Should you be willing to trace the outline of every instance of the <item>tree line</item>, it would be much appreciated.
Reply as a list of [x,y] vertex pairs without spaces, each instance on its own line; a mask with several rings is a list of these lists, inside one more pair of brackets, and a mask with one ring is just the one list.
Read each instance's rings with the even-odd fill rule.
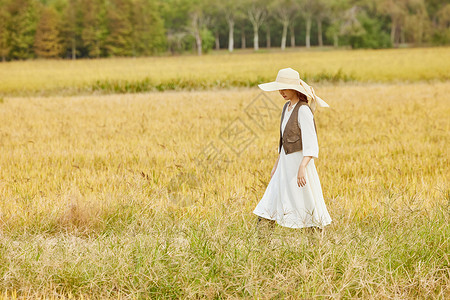
[[283,51],[287,47],[303,46],[308,47],[330,45],[337,47],[346,46],[353,48],[375,48],[398,47],[403,44],[414,45],[441,45],[450,44],[450,0],[266,0],[0,0],[0,56],[2,60],[26,59],[38,57],[47,58],[92,58],[116,56],[141,56],[169,52],[173,54],[192,50],[200,55],[212,49],[227,49],[230,53],[236,48],[280,47]]

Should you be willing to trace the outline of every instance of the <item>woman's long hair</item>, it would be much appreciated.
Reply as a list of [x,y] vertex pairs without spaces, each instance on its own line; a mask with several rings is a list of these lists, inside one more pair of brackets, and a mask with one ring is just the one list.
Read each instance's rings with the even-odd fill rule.
[[[311,108],[311,104],[310,104],[306,95],[300,92],[295,90],[300,101],[304,101],[304,102],[308,103],[308,104]],[[312,107],[312,111],[314,115],[314,110]]]
[[298,91],[296,91],[298,97],[300,101],[304,101],[304,102],[308,103],[308,100],[306,95]]

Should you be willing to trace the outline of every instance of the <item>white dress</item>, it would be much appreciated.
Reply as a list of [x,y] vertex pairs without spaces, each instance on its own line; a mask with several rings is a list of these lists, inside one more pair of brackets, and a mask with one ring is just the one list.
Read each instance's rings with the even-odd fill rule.
[[[299,228],[316,226],[321,228],[326,225],[330,224],[332,220],[328,212],[325,204],[318,174],[313,159],[317,159],[319,150],[317,137],[313,121],[313,115],[310,109],[307,105],[303,105],[298,110],[298,122],[301,129],[302,143],[303,150],[286,154],[282,146],[277,168],[270,181],[262,198],[252,213],[267,219],[276,220],[279,225],[291,228]],[[297,178],[298,170],[304,155],[313,157],[306,166],[306,185],[302,187],[297,185]],[[282,128],[282,133],[288,121],[297,102],[290,111],[286,108],[281,130]]]

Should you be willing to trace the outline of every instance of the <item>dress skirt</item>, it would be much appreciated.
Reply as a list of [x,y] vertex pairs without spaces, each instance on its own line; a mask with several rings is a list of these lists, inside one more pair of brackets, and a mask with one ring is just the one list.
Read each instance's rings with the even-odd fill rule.
[[261,217],[272,220],[276,220],[279,225],[292,228],[299,228],[316,226],[321,228],[331,223],[331,218],[326,207],[322,192],[318,173],[314,164],[314,158],[310,160],[306,167],[306,184],[302,187],[297,185],[297,177],[298,169],[303,158],[303,151],[297,151],[286,155],[282,147],[277,167],[266,189],[262,198],[254,210],[253,213]]

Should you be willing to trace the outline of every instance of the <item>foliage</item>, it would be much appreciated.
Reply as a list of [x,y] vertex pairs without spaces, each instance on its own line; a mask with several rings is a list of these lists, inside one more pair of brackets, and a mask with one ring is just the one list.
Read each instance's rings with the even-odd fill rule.
[[213,33],[209,30],[209,29],[205,28],[201,30],[202,46],[203,52],[207,53],[208,52],[213,48],[215,40]]
[[33,49],[35,35],[38,17],[35,1],[31,0],[19,0],[13,1],[6,2],[9,15],[6,28],[8,38],[7,47],[9,50],[7,57],[13,59],[26,59],[34,56]]
[[[261,45],[286,48],[288,31],[293,33],[290,40],[297,46],[325,45],[348,46],[355,48],[377,48],[398,47],[405,45],[444,45],[450,43],[449,2],[434,0],[335,0],[279,1],[271,3],[271,9],[266,9],[270,1],[264,0],[238,1],[224,3],[211,0],[61,0],[46,1],[26,0],[0,0],[0,55],[3,60],[25,59],[44,55],[34,46],[37,33],[39,39],[46,35],[54,35],[54,25],[36,30],[39,22],[50,23],[42,14],[52,7],[57,13],[59,37],[63,48],[58,57],[83,58],[93,58],[113,56],[145,56],[167,52],[175,54],[196,50],[199,55],[212,49],[209,31],[214,32],[220,46],[231,51],[236,47],[247,48],[251,37]],[[234,28],[233,37],[229,36],[230,25]]]
[[441,8],[436,14],[438,26],[439,30],[438,30],[434,32],[432,37],[432,41],[435,45],[450,44],[450,4],[447,4]]
[[369,18],[365,13],[358,15],[358,19],[361,25],[361,31],[355,34],[350,34],[345,37],[343,41],[347,40],[349,45],[354,49],[361,48],[370,48],[374,49],[391,47],[392,45],[390,41],[389,35],[381,29],[382,24],[378,20]]
[[49,7],[45,7],[41,15],[40,21],[38,24],[34,44],[34,51],[38,57],[49,58],[53,58],[57,57],[61,54],[62,48],[61,40],[60,40],[58,27],[59,23],[58,15],[55,9]]

